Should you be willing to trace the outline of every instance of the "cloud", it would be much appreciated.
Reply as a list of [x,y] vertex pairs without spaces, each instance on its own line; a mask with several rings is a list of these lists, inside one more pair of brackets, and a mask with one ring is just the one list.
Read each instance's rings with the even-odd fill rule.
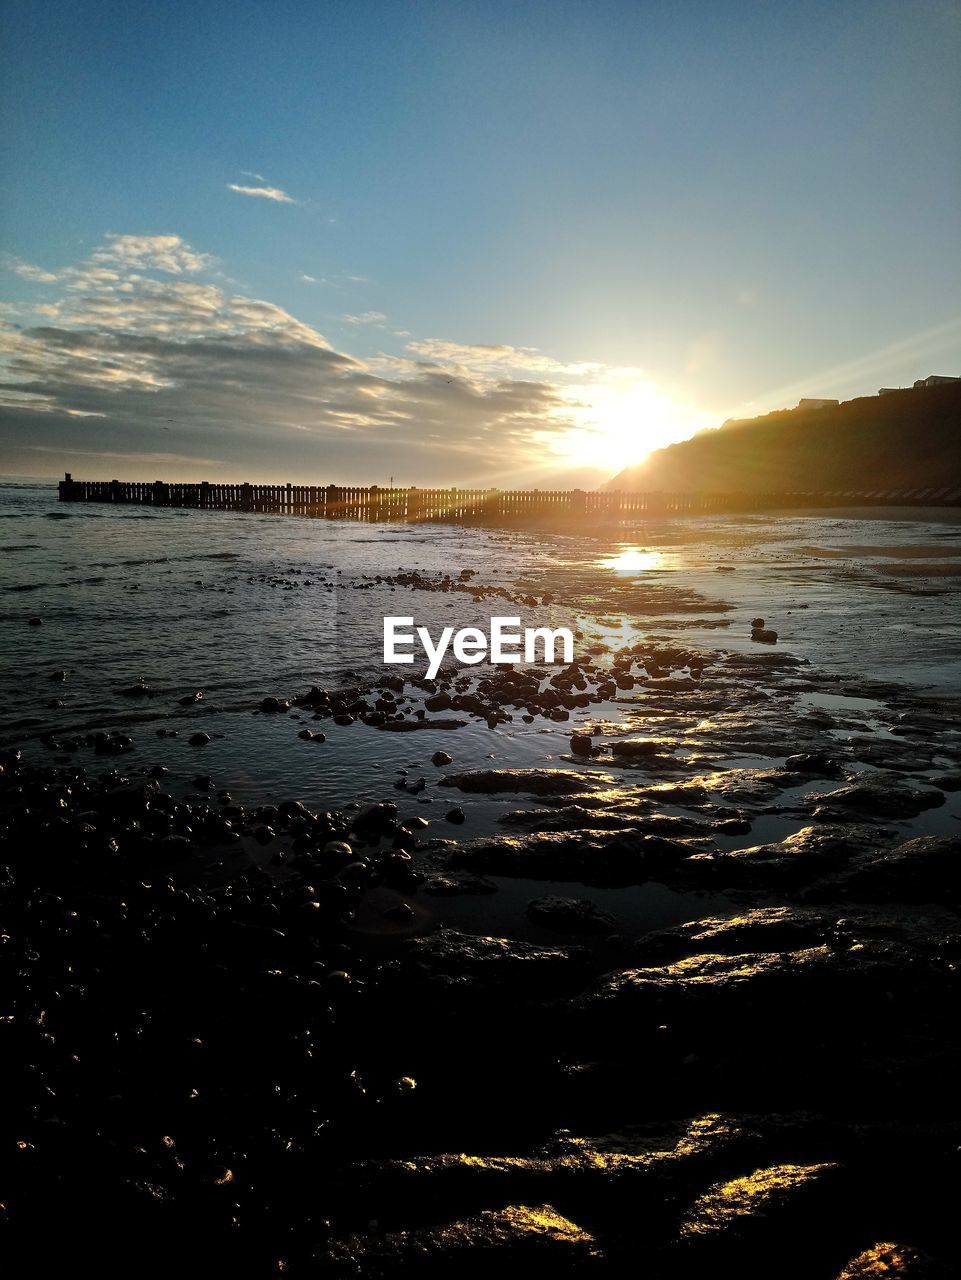
[[428,362],[453,366],[464,371],[485,372],[520,370],[555,376],[582,376],[601,371],[605,366],[589,362],[565,363],[545,355],[535,348],[520,348],[503,344],[465,344],[442,339],[431,338],[409,342],[405,348]]
[[281,189],[270,186],[262,186],[254,187],[230,183],[226,189],[245,196],[264,199],[278,203],[291,204],[299,203],[286,192]]
[[[302,476],[325,482],[376,481],[384,471],[418,484],[503,478],[541,452],[544,430],[561,430],[572,409],[562,387],[545,371],[571,368],[538,353],[496,346],[471,348],[435,339],[407,356],[363,360],[333,348],[319,331],[272,302],[229,292],[209,269],[215,260],[175,236],[110,236],[83,261],[58,273],[59,295],[21,313],[19,325],[0,319],[0,429],[7,470],[27,470],[58,457],[57,467],[97,474],[96,458],[114,475],[122,457],[128,477],[152,458],[174,479],[217,464],[222,478],[281,479]],[[375,313],[366,313],[363,323],[382,323]]]
[[387,316],[382,312],[372,310],[357,314],[346,314],[342,316],[343,321],[353,326],[359,326],[370,325],[381,326],[386,322]]
[[55,283],[59,280],[58,275],[45,269],[26,262],[12,255],[4,254],[0,256],[0,266],[33,283],[40,283],[44,284]]
[[154,270],[173,275],[190,274],[211,268],[215,262],[214,258],[191,248],[178,235],[132,235],[108,234],[103,245],[93,252],[88,261],[94,268],[107,264],[125,269]]
[[319,277],[304,273],[300,278],[302,283],[338,289],[345,289],[351,285],[369,283],[369,279],[365,276],[343,273],[334,273]]

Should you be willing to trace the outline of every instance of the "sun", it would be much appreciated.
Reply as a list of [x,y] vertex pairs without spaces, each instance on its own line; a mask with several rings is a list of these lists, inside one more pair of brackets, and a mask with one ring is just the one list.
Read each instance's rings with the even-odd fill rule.
[[709,422],[705,415],[669,397],[653,383],[633,379],[616,379],[579,388],[567,388],[572,406],[565,414],[566,423],[550,440],[552,450],[571,464],[615,471],[640,462],[655,450],[688,438]]

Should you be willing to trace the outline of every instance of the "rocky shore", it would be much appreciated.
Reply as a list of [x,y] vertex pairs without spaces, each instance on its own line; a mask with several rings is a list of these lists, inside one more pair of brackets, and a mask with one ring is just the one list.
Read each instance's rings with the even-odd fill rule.
[[[415,732],[433,754],[424,776],[401,770],[392,791],[330,813],[289,798],[278,804],[241,804],[204,773],[187,788],[167,786],[164,728],[148,765],[127,732],[63,734],[1,758],[0,815],[10,924],[17,906],[28,1102],[13,1145],[7,1215],[41,1265],[92,1256],[101,1274],[210,1273],[356,1276],[521,1274],[541,1264],[549,1274],[776,1277],[787,1280],[956,1275],[961,1049],[956,1015],[961,957],[961,840],[952,806],[961,787],[961,715],[957,705],[890,684],[846,681],[763,644],[745,655],[645,641],[559,669],[444,670],[436,681],[390,674],[374,684],[268,692],[250,712],[291,723],[305,751],[336,751],[340,734]],[[561,757],[526,768],[462,767],[457,743],[469,725],[500,727],[545,724],[564,733]],[[639,932],[610,890],[661,885],[693,904],[686,922]],[[479,797],[506,799],[495,835],[462,834],[464,810]],[[464,904],[478,904],[502,929],[472,927]]]

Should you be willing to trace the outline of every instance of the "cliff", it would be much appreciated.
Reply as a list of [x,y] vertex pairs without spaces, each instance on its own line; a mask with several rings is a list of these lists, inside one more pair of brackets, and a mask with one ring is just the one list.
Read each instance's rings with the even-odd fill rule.
[[624,469],[607,484],[610,489],[686,492],[796,492],[940,488],[961,484],[961,383],[923,389],[899,391],[812,410],[781,410],[753,419],[729,421],[719,428],[702,431],[689,440],[654,452],[643,463]]

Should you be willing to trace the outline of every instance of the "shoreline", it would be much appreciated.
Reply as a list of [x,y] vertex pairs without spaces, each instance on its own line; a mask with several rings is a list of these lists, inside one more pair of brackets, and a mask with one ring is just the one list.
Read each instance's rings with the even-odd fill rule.
[[[917,565],[947,565],[956,553],[950,529],[766,518],[671,522],[582,536],[221,516],[100,510],[60,523],[41,494],[11,537],[15,585],[3,623],[17,678],[7,682],[8,724],[23,753],[0,752],[0,835],[23,905],[29,1106],[16,1155],[12,1219],[36,1243],[53,1220],[71,1257],[96,1244],[105,1274],[169,1272],[186,1258],[240,1275],[444,1276],[477,1267],[623,1276],[642,1264],[669,1280],[727,1267],[741,1277],[839,1280],[876,1245],[950,1257],[948,1195],[961,1123],[954,1095],[961,1045],[954,1022],[961,927],[961,703],[953,681],[958,642],[952,580],[917,577]],[[432,629],[486,623],[495,612],[575,632],[575,662],[564,666],[396,668],[379,667],[383,616],[416,616]]]
[[[961,840],[923,833],[933,820],[953,829],[961,784],[961,703],[867,680],[845,680],[774,649],[740,655],[648,642],[548,672],[445,670],[436,682],[388,675],[372,686],[304,692],[259,708],[265,726],[300,716],[304,734],[373,734],[411,741],[417,755],[444,752],[426,785],[442,812],[419,807],[425,788],[410,771],[364,806],[320,813],[290,795],[268,805],[241,804],[208,778],[188,796],[166,791],[161,759],[132,768],[121,736],[77,744],[70,766],[3,756],[0,801],[7,847],[39,850],[19,867],[27,902],[27,1001],[35,1090],[21,1214],[54,1212],[73,1243],[98,1220],[98,1203],[124,1204],[113,1246],[171,1265],[202,1220],[199,1247],[251,1276],[269,1270],[438,1275],[472,1256],[512,1268],[538,1257],[552,1269],[617,1268],[638,1253],[667,1276],[696,1274],[737,1252],[742,1275],[770,1274],[769,1222],[777,1225],[779,1276],[835,1276],[899,1215],[918,1248],[944,1248],[939,1198],[950,1179],[959,1127],[954,1088],[961,1048],[948,1012],[958,993]],[[565,753],[540,768],[460,768],[462,734],[501,716],[530,717],[565,732],[582,702],[605,713],[590,735],[574,722]],[[632,885],[660,887],[691,904],[687,918],[640,930],[593,896]],[[518,805],[498,823],[502,833],[463,839],[454,812],[489,794]],[[458,721],[465,727],[389,734],[390,724],[426,725]],[[527,937],[505,925],[501,901],[528,921]],[[624,699],[617,723],[607,717],[611,692]]]

